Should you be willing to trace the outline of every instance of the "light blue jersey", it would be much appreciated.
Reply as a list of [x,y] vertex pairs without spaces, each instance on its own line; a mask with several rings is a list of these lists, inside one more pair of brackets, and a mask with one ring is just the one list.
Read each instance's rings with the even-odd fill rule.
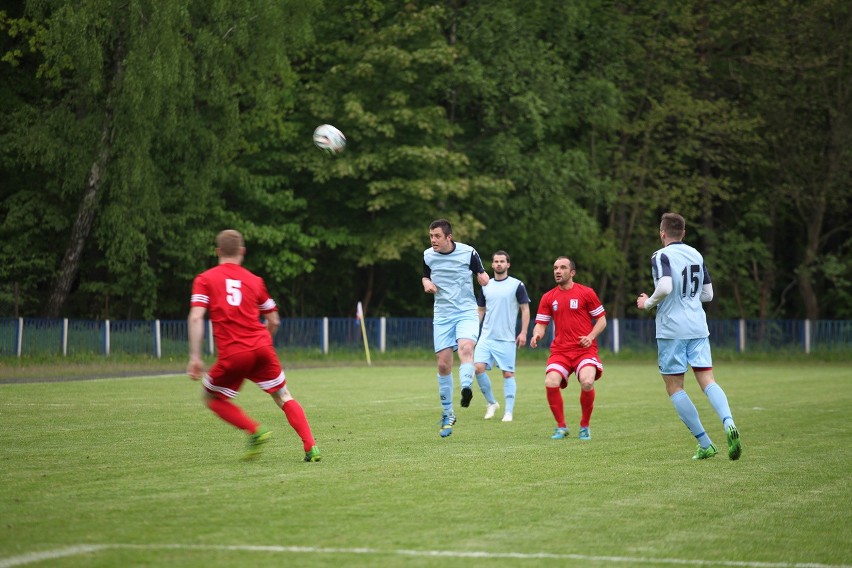
[[516,329],[518,314],[520,304],[529,304],[530,300],[524,284],[516,278],[509,276],[502,280],[491,279],[486,287],[482,288],[478,301],[478,306],[486,308],[481,334],[481,338],[490,340],[515,342],[517,336]]
[[705,284],[711,284],[710,275],[706,268],[702,255],[694,248],[681,242],[674,242],[652,254],[651,258],[652,274],[656,286],[660,278],[667,276],[672,277],[672,291],[657,305],[656,322],[656,337],[666,339],[692,339],[709,337],[709,331],[706,321],[706,317],[701,300],[701,294]]
[[463,243],[455,242],[453,251],[446,253],[435,252],[431,247],[423,251],[424,265],[423,276],[429,278],[438,289],[434,297],[434,321],[438,323],[456,320],[461,316],[473,315],[478,323],[478,311],[475,297],[472,276],[485,271],[482,261],[474,248]]

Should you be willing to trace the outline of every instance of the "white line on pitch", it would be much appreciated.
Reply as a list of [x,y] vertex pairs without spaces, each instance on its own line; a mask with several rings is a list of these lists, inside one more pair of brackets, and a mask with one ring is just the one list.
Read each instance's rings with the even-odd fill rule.
[[663,564],[685,566],[718,566],[738,568],[852,568],[848,565],[834,565],[818,563],[805,563],[695,560],[685,559],[584,555],[578,554],[494,552],[476,551],[465,552],[429,550],[386,550],[367,548],[338,548],[291,546],[215,545],[159,544],[105,544],[103,545],[80,545],[49,551],[36,552],[18,556],[0,559],[0,568],[9,568],[54,559],[98,552],[110,549],[135,549],[156,550],[160,549],[181,550],[209,550],[253,552],[372,555],[453,558],[509,559],[524,560],[544,559],[615,563],[648,564]]

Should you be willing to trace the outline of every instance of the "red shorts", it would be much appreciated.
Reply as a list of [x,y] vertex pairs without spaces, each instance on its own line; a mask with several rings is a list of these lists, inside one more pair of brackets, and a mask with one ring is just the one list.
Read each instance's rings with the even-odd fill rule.
[[276,392],[285,386],[286,380],[276,353],[272,346],[266,346],[257,349],[233,354],[225,358],[219,358],[203,379],[203,384],[207,391],[219,398],[232,398],[236,397],[243,381],[247,379],[255,383],[263,390],[268,393]]
[[545,372],[546,374],[552,371],[558,372],[562,377],[560,388],[567,388],[567,378],[573,373],[578,373],[583,368],[589,365],[596,366],[596,371],[595,380],[597,380],[602,376],[603,370],[602,364],[595,353],[591,351],[587,351],[569,356],[564,354],[551,354],[548,359]]

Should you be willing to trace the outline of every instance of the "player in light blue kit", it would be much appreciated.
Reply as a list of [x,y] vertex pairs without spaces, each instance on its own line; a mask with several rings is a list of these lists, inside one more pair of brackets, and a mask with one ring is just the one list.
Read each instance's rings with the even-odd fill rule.
[[[526,345],[530,316],[529,305],[530,301],[524,282],[508,275],[510,260],[508,253],[500,249],[492,254],[492,267],[494,274],[487,287],[482,288],[481,294],[477,298],[480,318],[482,322],[481,336],[475,347],[474,358],[477,382],[487,403],[484,419],[492,419],[500,405],[493,394],[491,381],[486,372],[495,365],[501,369],[504,379],[504,400],[505,406],[503,422],[512,422],[516,392],[515,365],[517,348]],[[519,310],[521,315],[521,331],[516,334],[516,327]]]
[[450,436],[456,419],[453,407],[453,351],[458,350],[460,363],[459,376],[462,389],[461,406],[466,407],[470,405],[474,372],[473,355],[479,332],[479,319],[472,279],[473,274],[481,286],[486,286],[490,280],[474,247],[453,241],[451,224],[447,220],[439,219],[430,224],[430,247],[423,252],[424,261],[422,281],[424,292],[434,295],[433,331],[442,414],[441,438]]
[[684,376],[688,365],[692,367],[696,380],[722,421],[726,433],[729,459],[738,460],[743,450],[739,433],[732,417],[726,394],[714,379],[708,328],[702,302],[710,302],[713,297],[712,283],[701,254],[694,248],[682,242],[685,232],[685,219],[676,213],[665,213],[662,217],[659,235],[664,246],[653,254],[651,261],[655,290],[649,298],[644,292],[637,297],[637,308],[648,310],[657,305],[656,326],[659,367],[669,395],[680,418],[699,442],[693,459],[706,459],[714,456],[718,451],[705,431],[696,408],[684,389]]

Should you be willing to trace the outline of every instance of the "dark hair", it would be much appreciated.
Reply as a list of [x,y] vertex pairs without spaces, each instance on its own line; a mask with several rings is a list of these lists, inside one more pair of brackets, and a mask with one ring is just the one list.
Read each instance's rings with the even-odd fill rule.
[[494,256],[501,255],[506,257],[506,261],[510,263],[510,257],[508,253],[506,251],[502,250],[496,250],[492,255],[492,261],[494,257]]
[[564,256],[558,256],[556,260],[562,259],[563,258],[569,261],[569,269],[576,272],[576,265],[574,261],[570,258],[567,256],[562,255]]
[[445,219],[439,219],[432,222],[429,227],[430,231],[437,228],[441,228],[445,236],[452,234],[452,227],[449,221]]
[[662,214],[660,230],[666,232],[671,238],[682,238],[685,230],[686,224],[685,219],[679,214],[671,212]]

